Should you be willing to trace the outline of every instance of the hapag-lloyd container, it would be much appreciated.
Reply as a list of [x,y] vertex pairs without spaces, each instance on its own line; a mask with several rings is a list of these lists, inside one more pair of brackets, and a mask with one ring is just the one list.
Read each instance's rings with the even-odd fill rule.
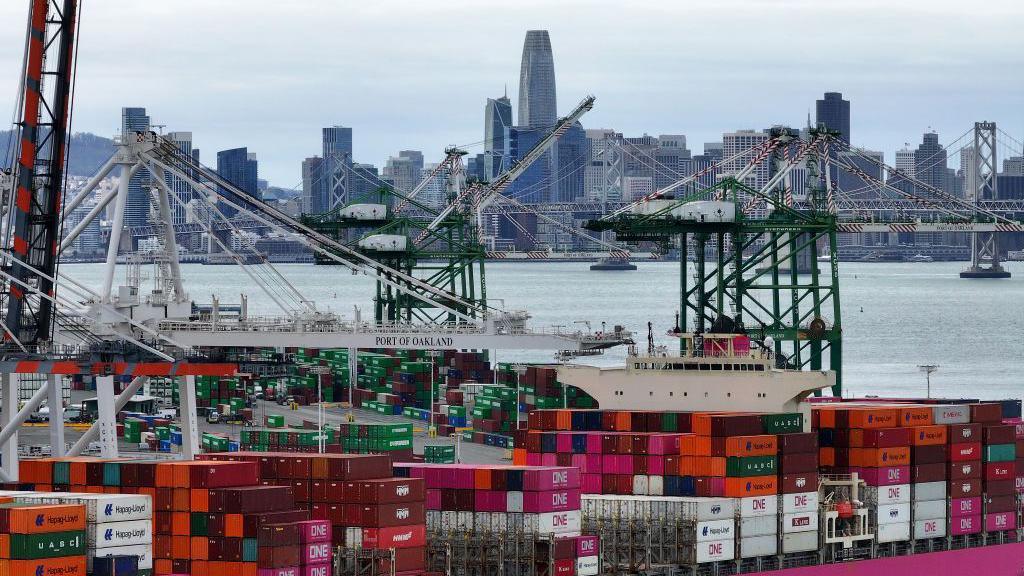
[[303,544],[300,549],[299,557],[303,565],[330,562],[332,558],[332,552],[331,543],[326,542],[313,543]]
[[787,514],[805,512],[817,512],[819,503],[819,497],[818,492],[803,492],[805,493],[785,494],[780,495],[781,505],[783,514]]
[[983,523],[981,513],[976,515],[962,516],[950,519],[950,534],[954,536],[979,533],[982,529]]
[[778,496],[752,496],[738,499],[739,516],[744,518],[748,517],[763,516],[774,516],[778,514]]
[[775,515],[765,515],[737,519],[737,530],[739,537],[744,538],[772,534],[776,534],[778,530],[778,517]]
[[1017,524],[1016,519],[1016,514],[1013,512],[1000,512],[996,513],[985,514],[984,521],[985,531],[992,532],[1011,530],[1015,529]]
[[99,549],[91,548],[87,550],[87,571],[92,574],[93,568],[93,559],[99,557],[124,556],[134,556],[138,558],[138,568],[141,570],[149,570],[153,568],[153,547],[149,545],[134,545],[132,546],[108,547]]
[[804,532],[816,532],[818,529],[818,515],[817,511],[809,511],[786,514],[782,516],[782,533],[789,534]]
[[689,548],[690,554],[686,560],[690,563],[702,563],[732,560],[735,558],[735,543],[733,539],[712,541],[696,543]]
[[695,542],[704,542],[708,541],[729,539],[734,537],[735,533],[735,523],[731,520],[714,520],[710,521],[704,521],[696,523],[694,538]]
[[330,562],[324,563],[310,564],[302,566],[302,576],[331,576],[332,572],[332,566]]
[[87,572],[86,561],[81,555],[73,556],[31,560],[0,559],[0,576],[11,576],[32,575],[39,576],[85,576]]
[[911,519],[910,515],[911,507],[909,503],[903,503],[901,504],[895,504],[879,505],[877,508],[877,522],[879,526],[886,524],[904,523],[908,523]]
[[24,504],[12,503],[0,505],[0,531],[5,532],[26,534],[48,532],[55,532],[78,531],[85,529],[86,524],[85,509],[80,505],[40,504]]
[[751,558],[765,556],[772,556],[778,553],[778,539],[775,534],[768,535],[745,537],[741,538],[738,542],[738,555],[742,558]]
[[919,539],[946,537],[946,522],[944,517],[940,519],[916,520],[913,526],[913,539]]
[[89,525],[86,531],[88,546],[96,548],[116,547],[152,544],[152,522],[148,520],[138,520],[134,521],[99,523]]
[[970,498],[950,498],[950,516],[954,518],[969,516],[980,515],[982,511],[982,497],[974,497]]
[[864,489],[862,493],[864,502],[874,505],[884,505],[910,502],[911,494],[911,485],[907,484],[902,485],[884,486],[869,486]]
[[35,502],[44,501],[74,504],[82,504],[86,506],[86,518],[88,522],[93,523],[119,522],[148,519],[152,518],[152,498],[147,495],[71,493],[65,494],[54,493],[48,494],[36,493],[23,495],[16,497],[16,501],[23,502]]
[[585,556],[576,558],[576,576],[596,576],[599,572],[599,558],[596,556]]

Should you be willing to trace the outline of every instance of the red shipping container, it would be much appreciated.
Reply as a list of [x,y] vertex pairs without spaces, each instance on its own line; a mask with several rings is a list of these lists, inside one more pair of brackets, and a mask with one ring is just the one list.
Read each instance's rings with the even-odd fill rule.
[[425,568],[426,562],[426,550],[423,546],[418,548],[395,548],[394,561],[389,558],[381,559],[378,570],[383,573],[393,572],[395,573],[416,571],[420,572]]
[[372,549],[409,548],[425,547],[426,531],[424,524],[401,526],[381,528],[362,528],[362,547]]
[[980,442],[982,438],[982,424],[978,423],[970,424],[953,424],[949,425],[948,438],[949,443],[953,444],[975,442]]
[[982,459],[982,444],[979,442],[966,443],[950,444],[949,449],[948,458],[950,462],[976,461]]
[[818,465],[818,457],[817,450],[813,452],[793,453],[789,453],[782,455],[779,459],[779,471],[783,474],[794,474],[809,473],[817,471]]
[[911,468],[911,479],[912,483],[918,483],[937,482],[946,480],[947,476],[947,468],[945,463],[934,463],[932,464],[927,464],[913,465]]
[[780,493],[787,494],[800,493],[816,491],[818,487],[818,474],[815,472],[802,474],[781,474],[779,483]]
[[1016,442],[1016,431],[1014,425],[990,425],[984,427],[983,437],[983,441],[985,445],[998,444],[1012,444]]
[[397,503],[421,501],[425,500],[425,481],[420,478],[389,478],[385,479],[366,480],[357,482],[346,482],[344,490],[344,502],[381,503]]
[[359,522],[352,524],[369,527],[388,527],[415,524],[421,524],[425,522],[425,507],[423,502],[412,502],[408,503],[371,505],[359,507]]
[[554,560],[552,572],[553,576],[575,576],[576,560],[571,558],[569,559]]
[[1013,480],[1016,476],[1016,462],[990,462],[985,464],[985,469],[983,477],[987,481],[998,481]]
[[241,486],[251,486],[259,483],[258,464],[254,462],[205,462],[195,461],[189,467],[189,474],[192,488],[215,488]]
[[965,480],[958,480],[949,482],[949,494],[951,498],[973,498],[982,496],[982,483],[980,479],[973,478]]
[[818,435],[813,431],[808,433],[798,433],[778,435],[778,441],[779,453],[785,455],[801,453],[817,453],[818,447]]
[[924,464],[945,463],[947,460],[947,455],[948,449],[946,445],[928,445],[924,446],[913,446],[911,452],[912,464]]
[[304,565],[302,568],[301,576],[332,576],[332,565],[330,562]]
[[997,496],[986,496],[983,500],[985,513],[1008,512],[1015,511],[1015,497],[1012,495],[1001,495]]
[[978,403],[969,405],[972,423],[1000,423],[1002,419],[1002,406],[998,403]]
[[1015,479],[1011,480],[989,481],[985,483],[984,490],[985,493],[990,496],[998,496],[1013,495],[1015,492]]
[[856,441],[853,437],[857,437],[860,441],[855,445],[871,448],[883,448],[907,446],[911,444],[911,439],[912,429],[908,428],[882,428],[878,429],[850,430],[851,435],[850,444],[852,447]]

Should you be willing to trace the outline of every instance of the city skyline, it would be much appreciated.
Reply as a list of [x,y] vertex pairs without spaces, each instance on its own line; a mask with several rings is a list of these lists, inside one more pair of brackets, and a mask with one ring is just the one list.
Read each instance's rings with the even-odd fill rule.
[[[253,1],[243,14],[226,7],[184,2],[174,11],[114,0],[84,8],[82,58],[73,130],[108,135],[118,127],[121,106],[144,106],[157,124],[191,132],[204,153],[244,146],[260,154],[261,170],[274,185],[292,187],[301,183],[300,162],[320,149],[320,128],[337,124],[352,127],[356,135],[355,160],[381,166],[400,149],[422,150],[428,161],[438,161],[446,144],[466,145],[472,154],[481,153],[480,103],[517,85],[523,36],[528,29],[549,29],[558,65],[558,111],[562,114],[589,91],[598,96],[597,106],[584,122],[584,128],[608,128],[630,135],[666,133],[686,134],[694,150],[730,131],[781,124],[799,127],[824,92],[837,91],[853,102],[853,144],[884,152],[887,158],[932,127],[945,143],[969,128],[974,120],[994,120],[1013,134],[1024,121],[1017,105],[1024,81],[1007,72],[1016,41],[1012,32],[1024,18],[1024,8],[1008,2],[992,4],[983,15],[963,15],[954,3],[936,2],[873,9],[874,3],[732,3],[733,10],[663,4],[638,6],[620,19],[600,19],[601,5],[551,6],[534,2],[508,7],[507,15],[485,27],[467,25],[484,16],[458,9],[427,25],[417,17],[396,24],[411,40],[399,46],[376,43],[367,51],[365,36],[345,33],[379,20],[388,10],[407,10],[411,16],[429,16],[426,7],[398,3],[341,9],[301,3],[286,8]],[[166,28],[198,26],[194,40],[144,52],[128,49],[147,40],[148,28],[125,29],[116,22],[157,20]],[[17,44],[22,33],[23,5],[0,6],[0,39]],[[857,46],[858,62],[843,57],[860,32],[828,24],[849,15],[875,32],[871,46]],[[801,23],[793,46],[779,45],[783,58],[752,57],[779,43],[772,32],[781,21]],[[0,75],[9,85],[0,104],[10,110],[20,62],[13,53],[0,55]],[[263,34],[223,33],[220,24],[231,19],[265,30],[267,21],[276,23],[270,42]],[[338,34],[307,34],[311,16],[337,24]],[[634,37],[640,32],[646,38],[644,49],[594,39],[610,36]],[[358,50],[359,58],[322,59],[324,53],[347,54]],[[729,19],[731,42],[714,40]],[[1001,75],[998,92],[990,89],[992,75]],[[189,14],[201,10],[209,17],[198,22]],[[454,73],[458,82],[438,82]],[[487,51],[466,47],[486,43]]]

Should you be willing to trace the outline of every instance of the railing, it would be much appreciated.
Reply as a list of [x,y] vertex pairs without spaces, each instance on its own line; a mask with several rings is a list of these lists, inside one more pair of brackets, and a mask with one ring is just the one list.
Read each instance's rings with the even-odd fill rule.
[[[401,334],[414,333],[421,334],[484,335],[491,334],[483,324],[466,324],[456,323],[434,324],[402,324],[392,323],[384,324],[358,323],[339,321],[323,321],[268,317],[260,318],[249,318],[243,322],[229,321],[222,322],[169,320],[160,322],[158,326],[160,331],[181,332],[277,332],[281,333],[296,332],[361,334]],[[535,335],[556,336],[591,341],[595,341],[594,336],[580,331],[568,332],[556,327],[549,329],[527,329],[522,327],[505,325],[499,322],[495,326],[495,334],[500,335],[526,336]]]

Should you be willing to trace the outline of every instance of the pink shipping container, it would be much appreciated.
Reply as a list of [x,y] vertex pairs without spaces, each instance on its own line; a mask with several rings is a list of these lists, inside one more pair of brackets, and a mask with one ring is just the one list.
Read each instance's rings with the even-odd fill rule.
[[440,510],[442,505],[442,494],[440,489],[428,489],[426,492],[426,508],[433,510]]
[[298,576],[302,573],[300,567],[283,567],[281,568],[260,568],[257,572],[257,576]]
[[672,455],[679,454],[680,444],[680,435],[676,434],[653,434],[649,436],[648,454],[653,455]]
[[602,450],[602,446],[601,433],[595,433],[587,433],[586,438],[586,452],[589,454],[601,454]]
[[664,476],[664,458],[661,456],[650,456],[647,460],[647,472],[649,475]]
[[602,474],[588,474],[582,474],[582,492],[588,494],[600,494],[602,489]]
[[990,532],[995,532],[1008,530],[1012,530],[1016,528],[1016,514],[1012,512],[1000,512],[986,515],[984,519],[985,531]]
[[532,491],[555,490],[561,489],[580,488],[580,471],[574,468],[562,467],[554,467],[543,469],[529,469],[523,471],[523,491]]
[[572,438],[571,434],[562,433],[556,436],[556,451],[562,453],[572,453]]
[[982,518],[979,513],[978,515],[966,516],[951,519],[950,524],[950,533],[954,536],[979,533],[982,528]]
[[526,464],[529,466],[540,466],[541,464],[543,454],[539,453],[532,452],[528,452],[526,456]]
[[507,504],[508,492],[503,491],[485,490],[476,490],[474,496],[474,510],[478,512],[503,512],[507,511]]
[[549,467],[557,465],[557,454],[551,453],[542,453],[539,465],[541,466],[545,466]]
[[302,545],[300,552],[300,558],[303,565],[330,562],[332,558],[331,542],[318,542],[316,543],[310,543]]
[[851,468],[851,472],[858,472],[868,485],[873,486],[885,486],[905,484],[910,483],[910,466],[899,466],[897,467],[865,468]]
[[956,518],[968,516],[980,515],[982,510],[982,501],[981,497],[975,497],[973,498],[957,498],[951,499],[950,511],[951,517]]
[[537,513],[554,512],[572,510],[579,510],[581,504],[580,489],[573,489],[562,491],[528,492],[523,492],[523,512],[528,513]]
[[332,538],[332,526],[327,520],[310,520],[295,523],[299,529],[299,535],[301,543],[331,542]]
[[311,564],[303,566],[302,576],[332,576],[332,567],[330,563],[319,563],[317,564]]
[[595,536],[578,536],[576,539],[576,556],[579,557],[596,556],[598,553],[598,538]]

